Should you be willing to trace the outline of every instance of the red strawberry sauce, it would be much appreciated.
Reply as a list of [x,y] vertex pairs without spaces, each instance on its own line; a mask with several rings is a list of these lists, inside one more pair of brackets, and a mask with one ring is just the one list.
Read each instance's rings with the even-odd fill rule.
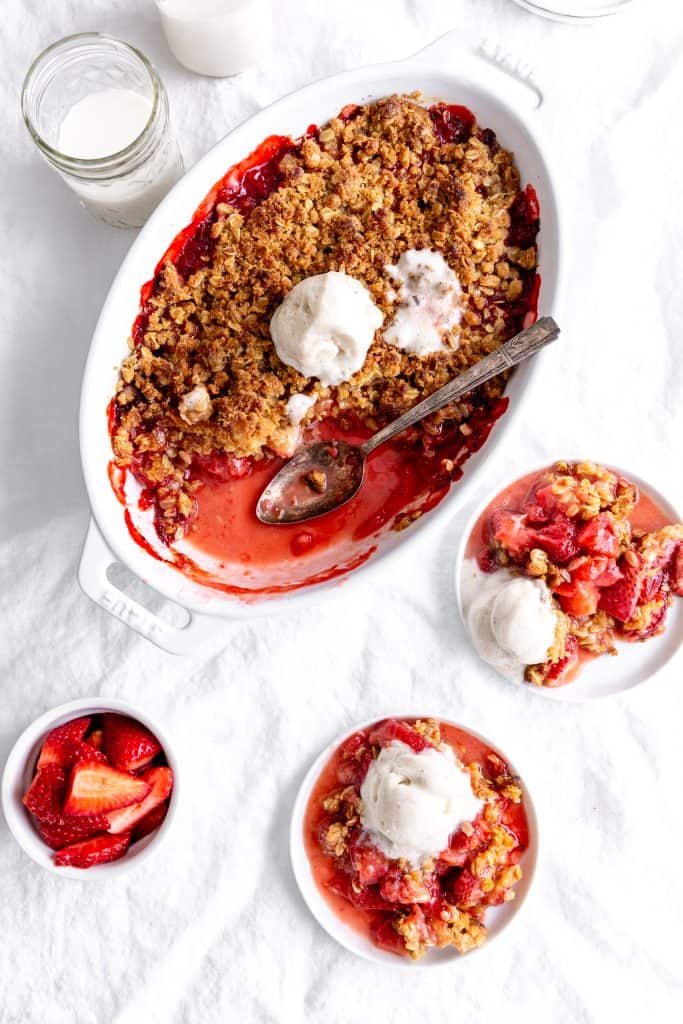
[[[493,511],[500,508],[518,510],[534,482],[545,470],[540,470],[528,474],[520,478],[501,491],[487,506],[480,515],[469,537],[465,557],[477,558],[485,553],[487,546],[485,536],[485,527]],[[648,532],[657,530],[671,522],[671,517],[664,512],[651,497],[639,489],[639,497],[635,507],[629,518],[633,529]]]
[[[495,421],[506,411],[508,399],[487,403],[483,398],[478,411],[469,420],[472,433],[466,438],[457,429],[437,439],[426,453],[422,434],[409,441],[402,437],[385,445],[369,458],[367,482],[351,504],[303,527],[263,526],[253,512],[260,492],[284,461],[275,457],[249,465],[245,475],[229,479],[227,474],[210,475],[194,466],[193,473],[205,483],[196,495],[198,508],[186,536],[192,547],[225,565],[239,567],[235,585],[215,578],[188,556],[167,545],[161,554],[145,539],[126,508],[126,521],[132,537],[154,557],[163,559],[202,585],[241,596],[266,596],[323,581],[346,573],[372,556],[378,532],[391,527],[399,514],[408,509],[428,511],[439,503],[463,471],[459,468],[469,455],[482,447]],[[141,288],[140,312],[131,330],[135,344],[141,343],[147,319],[147,304],[163,264],[170,259],[185,277],[212,256],[211,229],[219,202],[229,204],[245,216],[281,184],[280,160],[284,154],[298,151],[305,137],[315,137],[318,128],[311,124],[305,136],[296,140],[283,136],[269,136],[250,155],[227,171],[208,193],[189,224],[175,238],[155,267],[154,277]],[[430,111],[437,135],[442,142],[464,141],[473,129],[475,118],[465,107],[436,104]],[[540,277],[531,274],[522,297],[509,312],[520,327],[535,320]],[[530,185],[516,206],[514,223],[524,225],[533,241],[538,230],[539,206]],[[316,436],[341,436],[361,440],[369,434],[361,427],[347,429],[330,421],[316,426]],[[126,471],[110,463],[110,483],[120,501],[125,505]],[[269,582],[259,570],[287,566],[287,581]],[[116,409],[113,400],[108,410],[110,434],[116,429]],[[456,463],[456,469],[446,476],[440,465],[444,457]],[[339,115],[349,120],[358,108],[349,105]],[[140,507],[149,507],[150,500],[143,490]],[[253,572],[253,579],[245,579],[245,567]]]
[[[304,815],[303,828],[304,846],[316,886],[325,900],[338,918],[355,931],[372,941],[372,930],[387,913],[382,911],[362,909],[354,906],[343,896],[331,891],[329,885],[341,874],[334,861],[322,851],[319,840],[320,827],[328,816],[322,805],[324,798],[344,787],[337,777],[343,753],[341,743],[320,773],[309,798]],[[456,726],[440,722],[441,738],[452,747],[460,760],[466,764],[474,762],[481,765],[487,775],[491,771],[485,757],[490,753],[497,753],[482,741]],[[504,824],[517,836],[520,845],[512,857],[516,860],[529,844],[529,832],[526,812],[523,803],[517,804],[509,803],[503,819]],[[417,719],[405,719],[410,725]],[[372,726],[363,732],[370,732]]]

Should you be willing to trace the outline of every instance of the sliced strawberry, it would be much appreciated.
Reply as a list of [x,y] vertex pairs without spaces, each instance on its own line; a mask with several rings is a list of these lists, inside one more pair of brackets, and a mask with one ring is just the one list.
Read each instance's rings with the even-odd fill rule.
[[373,745],[384,747],[395,741],[403,742],[417,752],[432,746],[430,742],[406,723],[395,719],[387,719],[377,725],[370,733],[369,742]]
[[615,560],[603,555],[580,555],[572,560],[567,567],[573,579],[589,580],[599,587],[610,586],[623,576]]
[[117,834],[132,829],[137,825],[152,811],[169,798],[173,785],[173,773],[169,767],[156,767],[150,769],[142,775],[142,779],[150,785],[150,791],[143,801],[108,812],[109,825],[108,831],[113,834]]
[[596,611],[598,606],[599,592],[598,588],[592,581],[574,578],[570,581],[561,583],[553,590],[558,597],[560,605],[563,611],[578,618],[589,615],[593,615]]
[[77,816],[104,813],[144,800],[152,788],[150,784],[143,779],[115,769],[106,764],[93,761],[81,761],[76,764],[72,771],[64,807],[64,813]]
[[54,857],[54,863],[58,866],[71,866],[85,869],[96,865],[113,861],[121,858],[127,851],[131,838],[131,833],[127,832],[115,836],[105,833],[93,836],[83,841],[71,844],[58,851]]
[[633,615],[637,606],[642,582],[642,570],[640,565],[632,565],[626,561],[620,565],[623,574],[621,579],[611,586],[601,590],[598,604],[599,608],[620,622],[627,622]]
[[167,813],[169,805],[169,801],[165,800],[150,811],[135,827],[133,831],[133,842],[136,842],[157,829],[163,822]]
[[669,569],[670,583],[672,592],[678,596],[683,596],[683,543],[679,543],[673,555]]
[[375,847],[369,844],[360,842],[356,839],[350,843],[349,851],[352,869],[356,872],[358,881],[362,887],[378,883],[387,873],[389,869],[389,863],[386,857]]
[[93,761],[99,763],[106,763],[107,759],[102,751],[94,749],[90,744],[85,741],[75,741],[64,747],[63,755],[64,759],[64,767],[69,768],[80,761]]
[[532,548],[536,546],[534,530],[530,528],[524,514],[506,509],[495,509],[490,518],[488,529],[490,539],[496,544],[503,547],[513,558],[518,559],[529,553]]
[[103,729],[96,729],[85,738],[85,742],[91,746],[94,750],[101,750],[103,743]]
[[148,766],[161,750],[161,745],[153,734],[137,721],[122,715],[108,713],[103,716],[104,724],[103,751],[113,767],[123,771],[138,771]]
[[562,565],[570,561],[577,552],[576,535],[576,526],[568,517],[561,513],[556,513],[550,522],[532,531],[533,539],[532,547],[539,547],[546,552],[555,563]]
[[549,521],[554,514],[560,509],[560,504],[554,492],[552,483],[542,477],[533,484],[522,505],[522,511],[531,523],[543,523]]
[[91,719],[87,716],[69,722],[50,731],[45,739],[37,765],[38,771],[48,764],[56,764],[63,767],[64,763],[65,753],[72,743],[82,739],[90,725]]
[[23,799],[24,806],[40,821],[49,822],[57,820],[61,815],[66,783],[65,771],[55,763],[48,763],[35,775]]
[[82,840],[107,829],[109,824],[108,817],[103,814],[96,815],[86,815],[78,817],[66,815],[62,815],[53,821],[37,821],[37,829],[44,842],[53,849],[59,849],[73,842]]
[[544,684],[550,687],[554,687],[563,685],[569,681],[569,675],[578,663],[578,643],[577,638],[570,634],[565,638],[565,657],[554,663],[550,662],[546,663],[544,667]]
[[580,548],[592,554],[603,555],[614,558],[619,554],[620,544],[616,524],[613,516],[609,513],[601,513],[588,520],[579,531],[576,539]]

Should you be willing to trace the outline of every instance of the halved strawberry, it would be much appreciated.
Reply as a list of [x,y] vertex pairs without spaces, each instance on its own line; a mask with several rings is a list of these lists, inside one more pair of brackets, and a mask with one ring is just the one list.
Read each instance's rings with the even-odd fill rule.
[[34,777],[29,788],[23,798],[24,805],[39,821],[48,822],[57,820],[62,815],[62,807],[66,784],[65,772],[60,766],[54,763],[47,763]]
[[589,580],[599,587],[605,587],[610,586],[623,576],[615,560],[603,555],[579,555],[571,561],[567,567],[573,579]]
[[101,750],[103,743],[103,729],[97,729],[92,732],[87,736],[86,736],[84,741],[96,750]]
[[599,514],[588,520],[578,533],[577,542],[581,549],[592,554],[603,555],[614,558],[619,554],[620,545],[617,528],[614,518],[611,514],[604,512]]
[[375,847],[369,844],[363,843],[356,839],[351,842],[349,851],[352,869],[357,873],[358,881],[363,887],[379,882],[387,873],[389,869],[389,863],[386,857]]
[[384,747],[395,741],[403,742],[417,752],[432,746],[427,739],[417,732],[407,723],[394,719],[388,719],[379,723],[370,733],[369,742],[373,745]]
[[78,816],[105,813],[143,800],[151,790],[150,784],[144,780],[113,768],[109,764],[92,761],[81,761],[76,764],[72,770],[64,807],[64,813]]
[[540,523],[547,522],[561,506],[553,490],[553,484],[541,476],[532,486],[522,504],[522,511],[531,523]]
[[534,530],[530,528],[524,514],[500,508],[495,510],[490,517],[488,529],[490,539],[496,544],[501,546],[514,558],[521,558],[536,546]]
[[532,547],[539,547],[544,550],[555,563],[562,565],[570,561],[576,553],[577,549],[576,540],[576,527],[572,520],[562,513],[556,513],[548,523],[532,530],[533,542]]
[[140,723],[128,717],[112,713],[106,713],[103,717],[104,722],[103,751],[113,767],[123,771],[138,771],[148,766],[161,750],[161,745],[153,734]]
[[589,615],[593,615],[596,611],[598,606],[599,591],[597,586],[591,581],[573,577],[570,582],[563,582],[554,588],[554,592],[558,597],[560,605],[563,611],[578,618]]
[[50,731],[45,739],[37,765],[39,771],[48,764],[56,764],[63,767],[65,754],[69,746],[74,742],[78,742],[82,739],[90,725],[91,719],[87,716],[69,722]]
[[131,832],[127,832],[114,836],[107,833],[99,834],[80,842],[71,844],[58,851],[54,857],[54,863],[58,866],[71,866],[85,869],[96,865],[113,861],[121,858],[127,851],[131,838]]
[[71,843],[82,840],[107,829],[109,824],[107,815],[102,814],[96,815],[86,815],[78,817],[63,814],[53,821],[37,821],[37,829],[44,842],[53,849],[59,849]]
[[169,767],[156,767],[150,769],[142,775],[142,779],[151,786],[150,791],[142,801],[116,810],[109,811],[107,815],[109,822],[108,831],[113,834],[117,834],[132,829],[139,823],[152,811],[169,797],[173,786],[173,773]]
[[150,811],[135,827],[133,831],[133,842],[136,842],[157,829],[163,822],[167,813],[169,805],[169,800],[165,800]]
[[601,590],[598,604],[599,608],[620,622],[627,622],[633,615],[637,606],[642,582],[642,570],[640,565],[632,565],[626,561],[620,565],[623,574],[621,579],[611,586]]

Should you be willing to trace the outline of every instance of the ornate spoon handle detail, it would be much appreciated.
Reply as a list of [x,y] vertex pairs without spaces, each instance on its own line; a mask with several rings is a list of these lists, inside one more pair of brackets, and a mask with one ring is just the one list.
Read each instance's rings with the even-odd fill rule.
[[560,329],[551,317],[543,317],[505,343],[498,349],[485,357],[371,437],[360,446],[365,456],[398,433],[460,397],[496,375],[530,357],[559,336]]

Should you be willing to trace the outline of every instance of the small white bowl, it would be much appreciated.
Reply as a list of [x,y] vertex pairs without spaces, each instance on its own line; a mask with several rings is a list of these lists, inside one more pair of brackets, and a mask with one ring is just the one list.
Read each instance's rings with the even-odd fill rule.
[[[325,765],[345,739],[357,731],[364,729],[383,719],[374,718],[354,725],[333,741],[321,752],[305,776],[295,800],[290,823],[290,853],[293,871],[300,892],[310,911],[324,930],[347,950],[367,960],[386,966],[414,969],[422,967],[442,967],[470,957],[473,953],[488,949],[518,914],[526,900],[532,883],[538,858],[539,842],[538,824],[535,809],[526,784],[527,778],[507,756],[487,738],[466,726],[437,715],[424,715],[462,730],[484,743],[505,760],[512,772],[520,777],[524,790],[524,803],[529,831],[529,845],[519,861],[523,868],[523,877],[515,887],[516,900],[487,910],[485,922],[489,938],[482,946],[465,954],[458,953],[454,947],[429,950],[426,955],[417,961],[382,950],[339,918],[322,895],[313,877],[303,839],[303,825],[306,808],[313,789]],[[398,719],[415,718],[414,713],[383,716]]]
[[[86,881],[101,880],[125,872],[139,865],[156,850],[168,835],[176,815],[178,804],[178,766],[168,737],[164,730],[144,712],[121,700],[94,697],[74,700],[47,711],[26,728],[16,741],[7,759],[2,776],[2,805],[5,818],[12,835],[29,857],[43,868],[57,875]],[[121,859],[86,869],[56,866],[53,860],[54,852],[40,837],[33,823],[32,817],[22,803],[22,799],[32,780],[40,750],[48,732],[54,728],[82,716],[101,714],[109,711],[128,716],[138,721],[152,732],[160,743],[169,766],[173,773],[174,782],[167,814],[159,828],[132,845]]]
[[[558,687],[537,686],[523,681],[513,681],[498,672],[492,665],[488,667],[508,683],[557,701],[578,702],[614,695],[628,690],[650,679],[666,665],[683,643],[683,599],[675,598],[668,612],[665,631],[659,636],[651,638],[642,643],[617,642],[617,657],[599,656],[583,665],[574,681]],[[462,600],[462,570],[468,541],[479,518],[491,502],[512,483],[529,474],[539,473],[553,465],[552,459],[540,466],[531,466],[510,481],[490,492],[476,506],[464,526],[456,554],[455,575],[455,587],[458,609],[467,637],[471,640]],[[659,490],[629,470],[619,467],[608,461],[600,461],[603,465],[629,480],[656,502],[672,523],[683,522],[683,517]],[[586,461],[580,458],[572,458],[565,461],[577,462]]]

